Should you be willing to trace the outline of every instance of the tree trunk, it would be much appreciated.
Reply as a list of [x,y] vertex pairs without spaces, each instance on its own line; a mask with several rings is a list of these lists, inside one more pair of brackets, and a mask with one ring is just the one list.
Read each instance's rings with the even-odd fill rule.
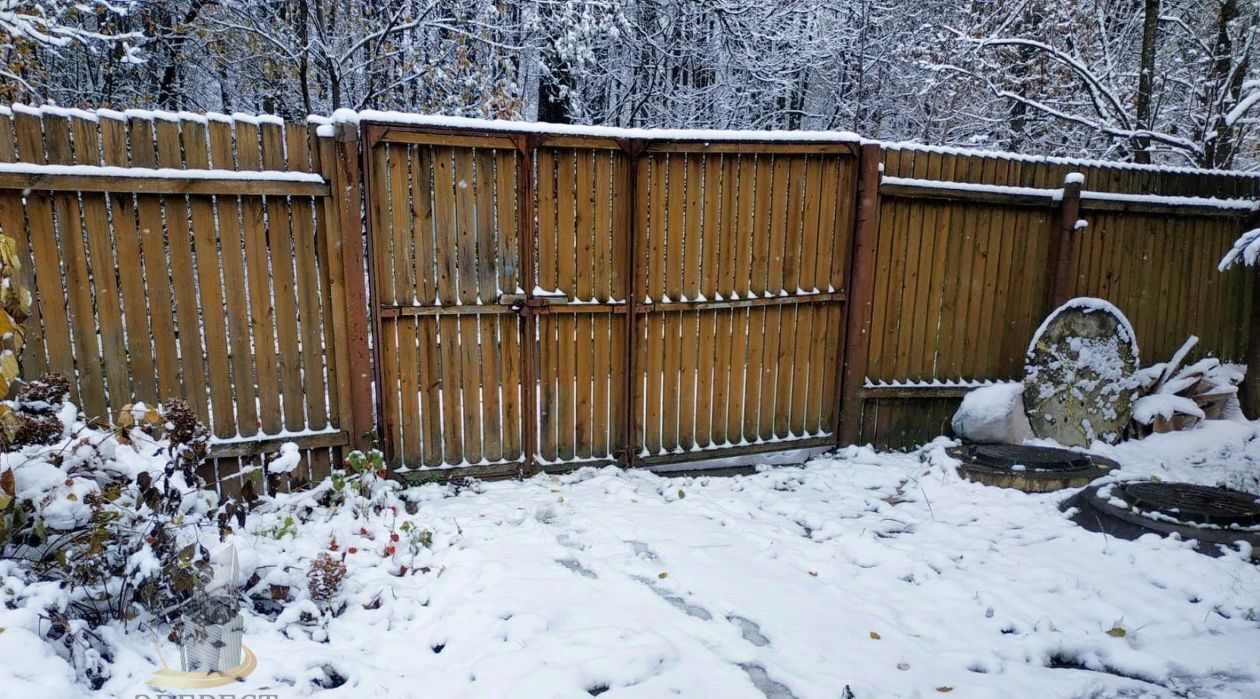
[[[1229,26],[1240,17],[1239,0],[1223,0],[1219,14],[1217,38],[1214,45],[1214,57],[1209,78],[1209,85],[1215,87],[1206,94],[1208,114],[1211,120],[1204,138],[1204,150],[1203,167],[1228,169],[1232,166],[1237,147],[1238,132],[1236,127],[1226,123],[1225,118],[1229,108],[1239,100],[1249,67],[1249,55],[1240,56],[1238,65],[1234,66],[1233,44]],[[1251,31],[1256,31],[1256,15],[1253,10]]]
[[300,0],[296,20],[296,27],[300,44],[299,80],[304,112],[303,116],[312,114],[313,110],[311,101],[310,82],[309,22],[310,18],[307,0]]
[[[1153,83],[1157,50],[1160,7],[1160,0],[1144,0],[1144,14],[1142,40],[1139,64],[1139,81],[1135,104],[1136,120],[1136,129],[1148,132],[1153,127],[1152,102]],[[1132,139],[1133,153],[1133,161],[1139,163],[1151,163],[1150,149],[1151,143],[1149,136],[1139,135]]]
[[539,79],[539,96],[538,121],[557,124],[571,124],[572,120],[564,88],[571,84],[568,69],[553,50],[545,50],[543,59],[547,68]]

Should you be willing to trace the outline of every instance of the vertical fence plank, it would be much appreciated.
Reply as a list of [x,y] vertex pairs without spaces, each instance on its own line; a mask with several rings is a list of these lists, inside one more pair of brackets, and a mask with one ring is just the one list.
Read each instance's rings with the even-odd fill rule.
[[[233,382],[225,316],[227,303],[220,271],[221,256],[220,239],[216,225],[216,204],[210,197],[196,196],[190,198],[190,217],[193,234],[193,245],[196,250],[197,281],[199,289],[210,396],[209,401],[212,434],[218,437],[230,437],[238,434],[233,395]],[[208,133],[204,124],[186,121],[183,126],[183,143],[185,160],[189,168],[206,169],[210,166],[207,144]]]
[[[81,202],[83,213],[82,224],[87,237],[87,251],[93,288],[89,292],[95,300],[95,312],[100,338],[100,359],[104,362],[107,399],[101,410],[108,412],[106,405],[118,406],[130,401],[131,391],[117,271],[105,194],[83,193]],[[96,123],[83,118],[74,118],[72,124],[77,160],[80,164],[97,165],[101,163],[100,140]]]
[[[242,238],[242,201],[235,197],[216,197],[216,212],[219,230],[223,280],[229,334],[228,345],[231,359],[237,434],[247,437],[259,432],[259,406],[251,348],[252,343],[246,285],[244,244]],[[232,128],[232,123],[213,119],[209,124],[209,135],[211,166],[217,169],[236,169]]]
[[[188,205],[185,196],[164,196],[164,217],[167,229],[165,242],[169,263],[178,339],[180,373],[183,383],[182,394],[200,417],[211,425],[203,352],[201,306],[196,293],[193,257],[193,237],[190,228]],[[185,167],[179,123],[168,119],[154,122],[157,147],[158,165],[165,168],[180,169]]]
[[[264,202],[267,224],[265,242],[270,265],[275,326],[277,367],[282,401],[282,429],[286,431],[301,431],[307,428],[298,323],[299,319],[295,275],[293,265],[295,257],[294,224],[291,202],[285,197],[265,197]],[[287,168],[285,153],[286,141],[285,130],[282,124],[268,122],[261,125],[262,169],[281,172]],[[319,386],[313,382],[312,389],[319,390]]]
[[[53,216],[53,197],[46,191],[31,191],[26,198],[26,208],[30,247],[34,261],[34,276],[40,293],[36,300],[47,349],[47,370],[69,378],[75,375],[69,328],[69,321],[64,294],[56,293],[63,289],[62,275],[58,252],[59,248]],[[46,164],[41,119],[37,116],[24,111],[14,111],[14,121],[19,158],[23,162]],[[79,396],[77,381],[71,381],[71,399],[77,401]],[[143,336],[147,343],[147,330]]]
[[[165,241],[166,236],[163,201],[160,195],[140,194],[137,198],[137,224],[144,269],[144,285],[151,325],[153,350],[156,362],[159,394],[154,398],[161,400],[183,395],[183,387],[180,371],[169,262]],[[152,168],[158,167],[153,124],[149,118],[133,117],[128,121],[128,136],[132,165],[136,167]]]

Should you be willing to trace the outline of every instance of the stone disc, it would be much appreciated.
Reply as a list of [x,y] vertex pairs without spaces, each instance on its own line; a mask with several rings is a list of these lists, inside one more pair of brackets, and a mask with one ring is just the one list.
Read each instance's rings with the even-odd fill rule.
[[1052,313],[1035,333],[1026,353],[1023,401],[1033,432],[1039,437],[1052,439],[1064,445],[1086,447],[1095,439],[1110,443],[1117,443],[1130,419],[1137,383],[1135,376],[1139,359],[1135,335],[1126,317],[1110,303],[1096,298],[1077,298],[1068,302]]

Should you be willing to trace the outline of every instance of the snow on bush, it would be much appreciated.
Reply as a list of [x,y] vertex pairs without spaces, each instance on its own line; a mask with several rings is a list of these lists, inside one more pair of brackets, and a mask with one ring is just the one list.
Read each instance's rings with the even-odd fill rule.
[[67,386],[63,379],[48,377],[29,383],[7,407],[25,427],[5,442],[7,450],[0,457],[0,592],[9,608],[24,608],[26,629],[44,640],[90,685],[99,686],[109,679],[114,650],[101,628],[109,624],[161,626],[176,640],[184,630],[179,617],[180,605],[207,581],[211,547],[245,521],[244,510],[209,491],[195,471],[206,458],[208,434],[187,404],[177,401],[153,409],[138,403],[120,411],[115,430],[96,429],[79,420],[78,411],[65,400]]

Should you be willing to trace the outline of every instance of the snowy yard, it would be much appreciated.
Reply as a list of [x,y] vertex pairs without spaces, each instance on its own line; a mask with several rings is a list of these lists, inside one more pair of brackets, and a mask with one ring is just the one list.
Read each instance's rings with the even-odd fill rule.
[[[462,488],[428,485],[389,495],[398,512],[358,520],[351,509],[315,507],[313,494],[297,495],[236,539],[245,578],[257,572],[255,590],[289,584],[295,598],[277,618],[247,610],[245,640],[260,662],[245,684],[205,691],[305,696],[528,697],[905,697],[1260,696],[1260,571],[1238,551],[1210,559],[1171,539],[1118,540],[1082,530],[1057,510],[1069,491],[1037,496],[960,481],[941,441],[917,454],[885,454],[853,448],[808,463],[740,477],[669,478],[611,468]],[[1213,422],[1198,430],[1157,436],[1105,450],[1130,472],[1260,490],[1256,423]],[[31,594],[10,576],[0,591],[9,608],[0,611],[0,684],[6,697],[100,696],[73,682],[71,669],[32,636]],[[117,635],[113,625],[104,629],[121,649],[103,694],[124,697],[156,692],[143,684],[160,664],[152,635]],[[306,571],[315,555],[334,542],[350,570],[333,608],[346,604],[340,616],[324,615],[306,596]],[[178,657],[172,644],[162,643],[167,663]]]

